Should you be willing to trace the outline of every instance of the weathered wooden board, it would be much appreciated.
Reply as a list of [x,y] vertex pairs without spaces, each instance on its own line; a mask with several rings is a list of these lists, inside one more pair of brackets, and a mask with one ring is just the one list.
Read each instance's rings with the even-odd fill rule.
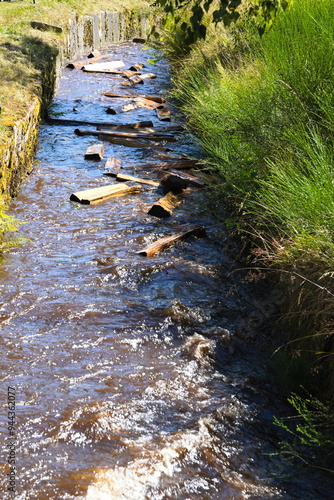
[[116,177],[118,173],[119,173],[122,166],[122,160],[115,158],[108,158],[105,164],[105,170],[104,175],[107,175]]
[[161,146],[157,146],[156,143],[152,142],[148,142],[144,143],[127,138],[125,138],[117,137],[101,133],[98,136],[99,140],[103,140],[111,143],[133,148],[145,149],[149,148],[156,149],[162,151],[168,151],[168,148]]
[[175,208],[182,203],[182,200],[171,192],[169,192],[163,197],[158,200],[151,208],[148,212],[148,214],[159,218],[164,218],[169,217],[172,215],[174,208]]
[[105,144],[96,144],[89,146],[85,154],[85,159],[94,160],[99,160],[103,159],[104,155],[105,148]]
[[116,196],[120,196],[126,194],[141,192],[142,188],[141,184],[131,183],[124,183],[109,185],[101,187],[77,192],[70,195],[70,200],[76,202],[83,204],[87,204],[91,205],[100,203],[106,200]]
[[60,125],[72,126],[79,125],[89,125],[97,127],[100,126],[107,127],[111,130],[136,129],[151,127],[153,127],[153,121],[141,121],[132,123],[124,124],[120,124],[113,122],[104,122],[106,123],[101,122],[81,121],[69,119],[64,119],[48,117],[47,116],[46,121],[51,124]]
[[136,63],[130,67],[129,70],[134,71],[139,71],[145,67],[145,65],[141,63]]
[[161,184],[157,181],[154,181],[149,179],[145,179],[139,178],[134,176],[121,173],[118,173],[116,177],[116,180],[120,182],[132,181],[157,187]]
[[138,70],[134,70],[128,69],[130,70],[123,70],[122,72],[122,76],[128,78],[129,78],[136,75],[141,75],[141,74]]
[[109,57],[108,55],[101,55],[93,58],[89,58],[81,60],[68,63],[66,67],[68,68],[75,69],[83,68],[85,65],[97,63],[99,61],[103,59],[105,59]]
[[102,95],[112,98],[121,98],[128,99],[141,98],[156,102],[161,104],[165,103],[165,99],[164,98],[160,96],[142,95],[134,94],[136,93],[130,94],[121,94],[115,93],[111,91],[108,91]]
[[137,253],[144,256],[151,257],[156,253],[170,246],[176,242],[176,241],[184,239],[190,235],[194,235],[199,237],[203,237],[206,235],[204,226],[195,226],[197,227],[190,228],[186,230],[181,231],[173,235],[162,238],[149,245],[138,252]]
[[170,169],[183,170],[192,169],[198,167],[199,167],[200,163],[196,160],[190,160],[186,159],[188,160],[173,160],[165,162],[158,163],[157,166],[162,169]]
[[[101,55],[102,55],[100,51],[96,49],[96,50],[93,51],[87,55],[87,58],[95,58],[100,56]],[[104,56],[107,57],[108,57],[108,55]]]
[[140,75],[135,75],[127,79],[132,83],[130,84],[143,84],[145,79],[154,79],[158,76],[156,74],[152,73],[146,73],[139,76]]
[[171,119],[171,112],[168,108],[164,107],[160,107],[156,109],[156,111],[157,117],[162,121],[170,121]]
[[159,172],[158,176],[161,180],[161,184],[166,190],[174,192],[172,193],[177,194],[181,192],[185,189],[191,186],[192,187],[203,188],[206,184],[197,177],[180,175],[179,173],[161,171],[163,172]]
[[144,134],[132,132],[118,131],[112,131],[104,129],[100,130],[90,130],[78,128],[74,130],[74,133],[79,136],[100,136],[101,134],[112,137],[126,138],[137,139],[152,140],[158,142],[174,142],[177,140],[172,136],[167,135],[151,134]]
[[82,69],[86,72],[97,72],[108,73],[123,67],[125,66],[124,62],[120,60],[115,60],[117,61],[108,61],[110,62],[92,64],[84,65]]

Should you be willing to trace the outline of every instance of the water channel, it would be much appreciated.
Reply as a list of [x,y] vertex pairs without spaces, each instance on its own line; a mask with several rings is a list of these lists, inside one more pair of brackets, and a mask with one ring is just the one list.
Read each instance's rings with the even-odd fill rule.
[[[203,500],[289,498],[304,499],[331,498],[329,485],[321,474],[290,464],[274,453],[282,432],[272,424],[273,414],[280,415],[284,398],[272,380],[267,344],[250,320],[256,303],[267,298],[269,293],[244,280],[245,273],[230,273],[238,267],[229,248],[233,246],[207,202],[207,194],[201,190],[191,193],[170,219],[159,219],[146,213],[161,194],[157,188],[146,187],[141,193],[115,198],[93,206],[80,205],[69,201],[71,193],[115,182],[103,175],[105,160],[94,162],[83,159],[87,147],[97,142],[95,137],[74,135],[74,126],[42,124],[40,132],[40,144],[34,169],[11,206],[10,213],[27,222],[19,231],[31,241],[9,253],[0,268],[1,306],[0,310],[1,392],[7,395],[7,385],[16,387],[17,437],[17,499],[52,499]],[[176,123],[176,111],[170,124],[159,121],[153,111],[141,108],[112,117],[105,112],[108,106],[121,107],[125,102],[103,96],[105,91],[125,92],[119,76],[64,69],[53,112],[75,120],[130,122],[149,119],[160,129]],[[125,43],[109,48],[110,59],[122,59],[127,68],[140,61],[158,76],[134,90],[147,94],[165,93],[168,87],[168,67],[163,59],[150,68],[148,55],[139,44]],[[145,164],[160,161],[154,151],[128,148],[107,143],[105,157],[120,157],[125,167],[135,165],[136,169],[126,171],[141,177],[156,178],[157,172],[145,170]],[[193,236],[149,258],[137,254],[140,249],[157,238],[174,232],[185,223],[204,224],[207,228],[206,239]],[[190,136],[183,132],[177,132],[178,142],[168,145],[174,154],[199,154]],[[8,433],[3,410],[0,429],[5,440]],[[7,478],[1,474],[0,489],[6,499]],[[6,464],[8,451],[2,446],[1,461]]]

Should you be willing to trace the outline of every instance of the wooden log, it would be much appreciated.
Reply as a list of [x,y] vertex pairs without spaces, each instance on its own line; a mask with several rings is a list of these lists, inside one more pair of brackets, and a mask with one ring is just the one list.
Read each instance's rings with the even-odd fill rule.
[[128,79],[132,84],[143,84],[143,81],[147,79],[155,79],[156,77],[157,76],[153,73],[145,73],[147,74],[137,75],[133,76]]
[[108,61],[110,62],[92,64],[84,65],[82,69],[86,72],[94,72],[109,73],[125,66],[124,62],[120,60],[117,60],[113,61]]
[[99,122],[83,121],[68,119],[62,119],[58,118],[46,117],[46,122],[51,124],[58,125],[72,126],[79,125],[89,125],[97,127],[100,126],[107,127],[111,130],[136,129],[151,127],[153,127],[153,121],[141,121],[132,123],[124,124],[118,124],[114,122]]
[[154,110],[158,108],[161,104],[149,99],[141,97],[137,97],[132,100],[139,106],[137,107],[143,107],[148,109],[152,109]]
[[191,228],[187,229],[173,235],[169,236],[159,239],[138,252],[137,253],[144,256],[151,257],[156,253],[170,246],[176,242],[176,241],[184,239],[190,235],[194,235],[199,237],[203,237],[206,235],[204,226],[198,226]]
[[142,107],[140,105],[136,103],[137,104],[130,103],[125,105],[121,108],[123,112],[127,112],[137,109],[138,107]]
[[136,75],[141,75],[141,74],[138,70],[134,70],[128,69],[130,70],[126,70],[122,71],[122,76],[128,78],[129,78]]
[[110,198],[127,194],[140,192],[142,189],[142,185],[130,182],[128,183],[114,184],[91,189],[72,193],[70,197],[70,201],[78,202],[78,203],[91,205],[100,203]]
[[137,43],[142,44],[146,43],[147,39],[143,38],[135,38],[131,41],[133,41],[133,43]]
[[156,109],[156,111],[157,117],[162,121],[170,121],[171,119],[171,113],[169,109],[165,107],[160,107]]
[[192,160],[186,159],[184,160],[175,160],[164,162],[162,162],[157,164],[159,168],[164,169],[170,169],[170,168],[178,170],[183,170],[192,169],[197,167],[201,164],[196,160]]
[[157,201],[151,208],[148,212],[148,214],[159,218],[164,218],[169,217],[172,215],[174,208],[175,208],[182,203],[182,200],[171,192],[169,192],[162,198]]
[[161,178],[161,185],[166,189],[173,192],[174,194],[178,194],[182,192],[182,191],[190,186],[193,187],[202,188],[206,185],[198,177],[190,176],[185,176],[171,172],[161,171],[163,172],[159,172],[158,177]]
[[[102,55],[100,51],[96,49],[96,50],[93,51],[87,55],[87,58],[94,58],[98,57]],[[105,56],[108,57],[108,56],[109,55]]]
[[151,101],[154,101],[161,104],[165,103],[165,99],[163,97],[157,96],[146,95],[130,94],[120,94],[109,91],[108,91],[102,95],[112,98],[122,98],[127,99],[140,98],[147,99]]
[[132,140],[132,139],[127,138],[117,137],[101,133],[98,136],[99,140],[101,140],[109,142],[113,144],[122,145],[127,147],[143,149],[149,148],[156,149],[162,151],[168,151],[168,148],[162,146],[158,146],[153,142],[148,142],[144,143]]
[[139,71],[145,67],[145,65],[141,63],[136,63],[130,67],[129,70],[134,71]]
[[145,179],[139,178],[134,176],[121,173],[118,173],[116,177],[116,181],[122,182],[131,181],[149,185],[157,187],[161,184],[157,181],[154,181],[149,179]]
[[119,174],[122,165],[122,161],[120,159],[114,158],[108,158],[105,164],[105,168],[106,172],[104,172],[104,175],[107,175],[115,177]]
[[68,63],[66,67],[72,69],[80,69],[89,64],[93,64],[103,59],[105,59],[109,57],[108,55],[101,55],[93,58],[85,59]]
[[172,136],[167,135],[149,134],[143,134],[132,132],[117,131],[103,130],[105,129],[99,130],[91,130],[83,129],[79,128],[74,130],[74,133],[79,136],[98,136],[102,134],[112,137],[151,140],[158,142],[174,142],[177,140]]
[[105,148],[105,144],[97,144],[89,146],[85,154],[85,159],[94,160],[99,160],[103,159],[104,155]]

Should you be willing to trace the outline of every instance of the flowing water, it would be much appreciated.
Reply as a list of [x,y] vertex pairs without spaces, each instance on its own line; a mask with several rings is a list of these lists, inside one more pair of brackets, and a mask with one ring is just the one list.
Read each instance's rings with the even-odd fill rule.
[[[282,432],[272,424],[273,414],[280,415],[283,400],[268,371],[269,355],[265,340],[256,329],[257,321],[273,301],[268,290],[261,292],[240,273],[229,274],[237,265],[233,260],[227,236],[205,201],[206,194],[201,191],[190,194],[170,219],[159,219],[146,213],[161,194],[156,188],[147,188],[141,193],[115,198],[91,207],[69,202],[70,193],[115,182],[103,174],[105,160],[94,162],[83,159],[86,148],[97,141],[92,136],[78,137],[73,133],[74,127],[43,124],[40,131],[40,145],[34,169],[11,206],[11,214],[27,222],[20,231],[31,241],[8,254],[0,268],[1,303],[0,320],[2,414],[1,429],[4,446],[8,440],[6,396],[8,386],[16,388],[16,499],[71,499],[186,500],[294,498],[302,499],[331,498],[328,483],[317,473],[290,465],[274,454]],[[78,120],[129,122],[152,119],[156,127],[168,126],[157,119],[154,112],[143,108],[111,117],[105,113],[107,106],[121,107],[124,102],[102,96],[108,90],[121,91],[119,76],[91,74],[65,69],[53,111]],[[149,258],[136,254],[147,243],[177,230],[184,223],[204,224],[207,228],[207,238],[191,237]],[[143,165],[157,161],[153,151],[106,144],[105,158],[114,156],[122,159],[124,166],[137,165],[137,176],[156,177],[156,173],[141,169]],[[127,68],[138,61],[147,64],[148,55],[138,45],[127,43],[112,47],[110,59],[123,59]],[[137,93],[156,94],[168,86],[168,67],[162,59],[151,69],[158,77],[136,88]],[[168,145],[174,154],[198,154],[188,134],[178,133],[178,143]],[[8,480],[4,471],[0,477],[1,498],[12,498],[6,492]],[[1,463],[7,463],[9,448],[2,446]]]

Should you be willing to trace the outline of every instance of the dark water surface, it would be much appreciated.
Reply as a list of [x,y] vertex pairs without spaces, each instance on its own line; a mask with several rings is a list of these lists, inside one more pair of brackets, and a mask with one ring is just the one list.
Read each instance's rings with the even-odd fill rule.
[[[235,265],[227,250],[227,238],[203,201],[203,191],[191,194],[168,221],[147,215],[148,208],[162,195],[154,188],[145,188],[142,193],[116,198],[94,206],[80,206],[68,200],[72,192],[113,183],[113,179],[102,175],[105,161],[93,162],[84,159],[85,148],[98,141],[93,137],[76,137],[73,127],[43,124],[40,133],[40,147],[34,169],[11,208],[11,214],[28,222],[20,231],[32,241],[8,255],[0,270],[1,307],[0,311],[1,389],[5,401],[8,385],[16,388],[16,423],[17,499],[68,499],[189,500],[296,498],[300,499],[333,498],[324,479],[304,469],[293,468],[272,454],[281,435],[272,424],[272,414],[280,414],[281,403],[273,385],[268,382],[267,363],[268,353],[262,352],[248,338],[256,335],[249,319],[254,309],[254,286],[241,281],[240,275],[228,275]],[[104,112],[108,106],[120,107],[127,102],[103,97],[106,90],[120,91],[121,77],[83,73],[79,70],[65,70],[53,110],[78,120],[129,122],[152,119],[157,127],[169,126],[157,120],[154,112],[142,108],[112,117]],[[149,259],[135,253],[149,242],[175,231],[183,222],[207,225],[208,238],[191,237]],[[122,159],[125,166],[158,161],[150,151],[106,144],[105,158],[114,156]],[[146,62],[149,56],[137,45],[129,43],[112,48],[111,59],[123,59],[127,68],[137,62]],[[168,87],[167,64],[161,60],[154,68],[148,66],[158,77],[135,88],[138,93],[155,94]],[[176,153],[197,153],[190,137],[181,132],[177,144],[167,145]],[[7,441],[6,406],[4,402],[1,421],[3,444]],[[0,487],[6,499],[7,479],[2,473]],[[136,175],[154,178],[156,174],[138,170]],[[8,451],[2,446],[1,462],[6,464]]]

